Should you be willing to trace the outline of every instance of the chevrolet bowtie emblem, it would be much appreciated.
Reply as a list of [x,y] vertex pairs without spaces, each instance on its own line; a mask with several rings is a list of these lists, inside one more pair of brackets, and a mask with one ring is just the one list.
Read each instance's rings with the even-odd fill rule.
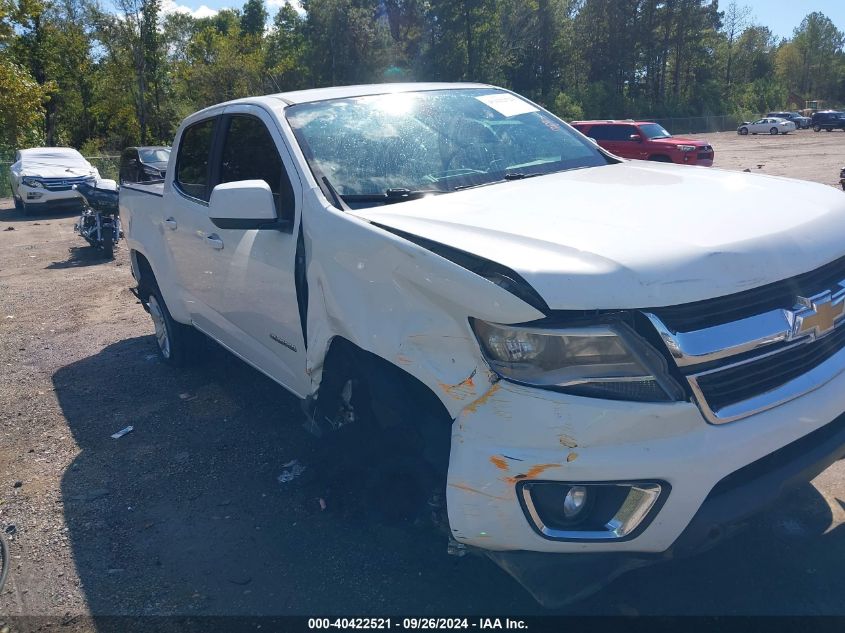
[[833,331],[839,321],[845,314],[845,294],[841,291],[835,294],[829,291],[811,298],[797,297],[797,305],[793,312],[793,322],[792,339],[811,335],[815,338],[820,338]]

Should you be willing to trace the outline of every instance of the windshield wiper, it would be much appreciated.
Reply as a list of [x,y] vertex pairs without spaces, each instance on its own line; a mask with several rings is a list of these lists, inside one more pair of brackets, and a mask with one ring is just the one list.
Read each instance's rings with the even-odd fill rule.
[[378,202],[386,204],[401,202],[421,198],[430,195],[434,195],[444,193],[443,191],[435,190],[412,190],[405,188],[391,188],[380,194],[344,194],[340,195],[341,199],[346,202],[353,203]]
[[478,183],[457,186],[452,191],[457,191],[494,184],[507,181],[518,180],[535,177],[547,174],[543,173],[532,173],[510,172],[505,174],[499,179]]

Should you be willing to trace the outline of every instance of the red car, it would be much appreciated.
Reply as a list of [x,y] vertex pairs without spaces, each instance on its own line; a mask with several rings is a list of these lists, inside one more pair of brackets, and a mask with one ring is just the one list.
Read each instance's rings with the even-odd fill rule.
[[594,139],[600,146],[617,155],[626,158],[704,166],[712,166],[714,158],[714,151],[711,145],[704,141],[673,136],[658,123],[627,120],[605,120],[601,121],[582,121],[572,122],[573,126],[585,135]]

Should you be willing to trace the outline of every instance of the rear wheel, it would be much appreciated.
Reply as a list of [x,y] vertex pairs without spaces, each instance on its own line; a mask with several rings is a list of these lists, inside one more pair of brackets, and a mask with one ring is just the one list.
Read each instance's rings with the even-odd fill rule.
[[181,367],[188,363],[190,354],[196,342],[196,334],[192,327],[176,322],[172,317],[158,287],[156,286],[148,290],[147,305],[155,330],[155,336],[159,354],[163,361],[175,367]]
[[742,135],[748,135],[749,131],[746,127],[743,127],[739,129],[739,134]]
[[818,125],[814,125],[813,128],[814,132],[820,132],[822,128]]
[[102,248],[105,256],[110,259],[114,257],[114,227],[108,225],[101,228]]

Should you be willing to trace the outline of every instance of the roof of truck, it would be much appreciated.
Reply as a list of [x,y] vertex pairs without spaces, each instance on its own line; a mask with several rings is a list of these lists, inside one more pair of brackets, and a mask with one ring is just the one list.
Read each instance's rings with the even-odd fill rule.
[[467,89],[494,89],[498,87],[486,84],[454,82],[408,82],[400,83],[367,84],[319,88],[243,98],[213,105],[192,114],[183,121],[183,125],[190,124],[207,115],[209,111],[237,104],[251,105],[263,105],[272,110],[289,105],[374,95],[420,91]]
[[452,82],[448,83],[428,82],[409,82],[407,83],[394,83],[370,84],[320,88],[280,93],[268,96],[283,100],[291,105],[303,103],[380,94],[419,91],[441,90],[445,89],[488,88],[494,87],[489,85],[476,83],[464,83]]

